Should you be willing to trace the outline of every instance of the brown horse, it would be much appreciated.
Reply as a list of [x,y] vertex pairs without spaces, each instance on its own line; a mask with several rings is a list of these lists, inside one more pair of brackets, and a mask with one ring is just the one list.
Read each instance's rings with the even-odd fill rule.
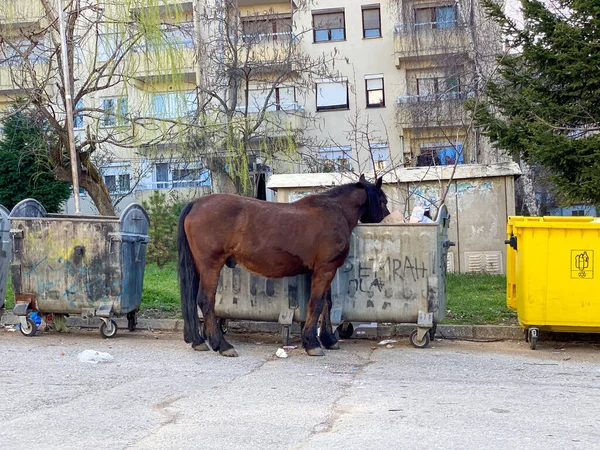
[[359,219],[364,223],[378,223],[388,214],[387,199],[381,188],[382,178],[374,184],[367,182],[362,175],[359,182],[342,185],[288,204],[269,202],[229,194],[211,194],[192,201],[183,208],[179,221],[178,234],[178,267],[184,328],[184,340],[196,350],[209,350],[199,331],[198,305],[202,310],[206,335],[211,348],[225,356],[237,356],[236,350],[225,339],[214,312],[215,296],[222,267],[240,263],[249,271],[268,278],[278,278],[312,273],[311,289],[306,321],[302,333],[302,344],[310,356],[320,356],[324,354],[317,339],[317,327],[319,316],[323,313],[320,337],[322,345],[329,349],[339,348],[331,326],[329,302],[326,297],[337,269],[344,263],[349,251],[349,238]]

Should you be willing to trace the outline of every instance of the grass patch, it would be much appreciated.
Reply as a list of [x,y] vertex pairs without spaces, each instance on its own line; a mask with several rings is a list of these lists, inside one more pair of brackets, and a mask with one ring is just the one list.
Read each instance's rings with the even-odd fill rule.
[[[12,284],[9,277],[9,279],[7,285],[6,295],[5,302],[5,309],[12,309],[14,306],[14,294],[12,290]],[[1,302],[2,298],[1,300],[0,298],[0,304]]]
[[150,310],[160,311],[165,313],[169,313],[173,316],[180,316],[180,300],[176,264],[175,262],[171,262],[160,268],[154,263],[146,265],[142,297],[142,301],[140,307],[141,311]]
[[454,324],[502,324],[511,325],[517,323],[516,312],[508,309],[506,305],[506,277],[501,275],[495,275],[480,273],[472,273],[462,274],[448,273],[447,278],[447,313],[443,323]]

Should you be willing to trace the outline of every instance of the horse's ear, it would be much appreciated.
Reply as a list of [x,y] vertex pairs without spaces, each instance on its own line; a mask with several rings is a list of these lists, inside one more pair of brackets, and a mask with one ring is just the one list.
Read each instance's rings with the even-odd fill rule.
[[376,187],[377,189],[381,189],[383,179],[382,178],[381,176],[378,180],[377,178]]
[[365,178],[364,174],[361,174],[359,180],[359,182],[366,182],[366,178]]

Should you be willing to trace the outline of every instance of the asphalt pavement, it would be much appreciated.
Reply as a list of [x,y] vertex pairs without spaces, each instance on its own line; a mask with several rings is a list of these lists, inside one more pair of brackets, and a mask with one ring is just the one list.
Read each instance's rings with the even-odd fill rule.
[[[379,345],[381,340],[351,339],[343,342],[339,351],[327,351],[325,357],[309,357],[299,348],[287,350],[287,359],[275,356],[280,344],[277,334],[249,333],[228,333],[241,357],[228,359],[213,352],[194,352],[183,341],[179,332],[155,331],[121,332],[113,340],[102,339],[96,330],[61,333],[51,332],[29,338],[3,328],[0,332],[0,379],[3,406],[0,410],[0,448],[21,449],[345,449],[600,449],[600,346],[592,342],[558,342],[541,340],[533,352],[523,340],[484,342],[451,339],[435,340],[428,349],[414,349],[404,337],[391,338],[397,342]],[[95,364],[79,360],[85,350],[108,353],[114,360]]]

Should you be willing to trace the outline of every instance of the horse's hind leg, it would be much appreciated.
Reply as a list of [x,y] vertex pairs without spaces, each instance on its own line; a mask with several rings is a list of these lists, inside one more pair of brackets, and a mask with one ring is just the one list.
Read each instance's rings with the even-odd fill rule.
[[320,340],[323,346],[328,349],[336,350],[340,348],[336,337],[333,331],[331,321],[331,312],[332,306],[331,291],[330,287],[325,294],[323,311],[321,318],[320,336]]
[[215,297],[218,285],[220,271],[223,265],[217,266],[214,265],[209,269],[202,271],[200,275],[201,281],[201,288],[198,297],[198,302],[203,314],[204,322],[204,329],[210,345],[214,351],[219,351],[220,355],[233,357],[238,356],[233,346],[226,341],[216,318],[214,309],[215,305]]
[[[197,336],[195,336],[191,345],[194,350],[199,351],[207,351],[210,349],[205,341],[206,337],[205,331],[204,333],[203,328],[204,327],[200,327]],[[204,294],[201,282],[200,284],[196,301],[198,306],[201,305]],[[196,315],[196,321],[198,318]]]
[[335,274],[335,269],[325,268],[327,269],[315,269],[312,277],[310,297],[305,325],[302,332],[302,343],[307,353],[311,356],[323,356],[324,354],[317,339],[317,326],[318,320],[323,310],[324,304],[324,297],[328,289]]

